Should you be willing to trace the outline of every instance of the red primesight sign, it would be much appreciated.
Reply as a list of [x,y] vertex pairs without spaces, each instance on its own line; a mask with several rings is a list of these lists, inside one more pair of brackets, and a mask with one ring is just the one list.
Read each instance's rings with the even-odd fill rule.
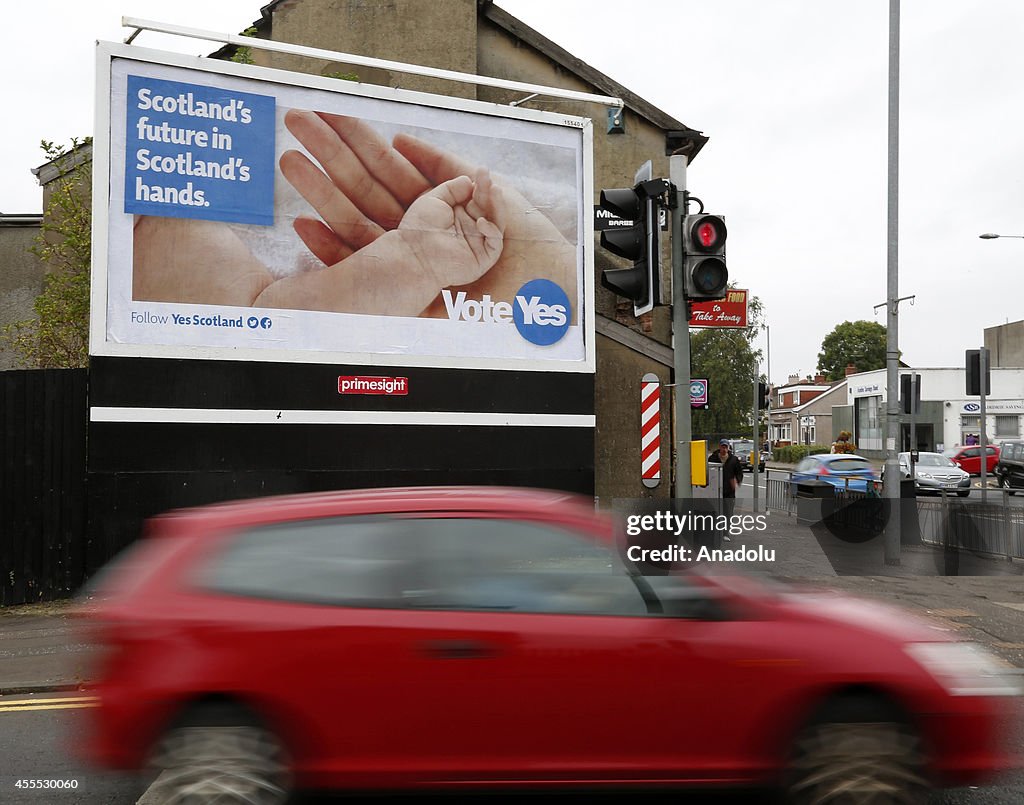
[[339,376],[338,381],[338,394],[355,394],[396,396],[408,394],[408,377],[362,376]]
[[747,304],[748,290],[728,289],[724,300],[692,302],[689,323],[690,327],[725,328],[744,328],[748,326]]

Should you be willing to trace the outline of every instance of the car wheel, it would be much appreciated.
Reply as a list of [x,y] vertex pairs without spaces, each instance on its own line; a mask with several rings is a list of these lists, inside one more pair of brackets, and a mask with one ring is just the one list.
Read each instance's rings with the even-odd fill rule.
[[797,737],[785,787],[786,801],[800,805],[840,803],[904,803],[908,805],[926,802],[929,788],[924,774],[925,760],[918,736],[899,714],[883,701],[865,697],[849,697],[830,702]]
[[1010,496],[1015,494],[1014,490],[1011,489],[1008,476],[1004,475],[999,477],[999,483],[1000,487],[1006,490]]
[[216,803],[226,805],[280,805],[288,800],[291,789],[290,762],[282,744],[270,730],[242,707],[214,705],[191,710],[164,734],[153,754],[150,766],[160,774],[150,789],[156,801],[170,805],[191,805],[195,803]]

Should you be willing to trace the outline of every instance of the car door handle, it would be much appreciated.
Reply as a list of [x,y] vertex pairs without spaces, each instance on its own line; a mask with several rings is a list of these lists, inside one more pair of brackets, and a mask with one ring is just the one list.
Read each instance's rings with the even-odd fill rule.
[[427,640],[420,644],[421,651],[433,659],[484,659],[494,657],[497,653],[496,648],[489,644],[472,640],[449,639]]

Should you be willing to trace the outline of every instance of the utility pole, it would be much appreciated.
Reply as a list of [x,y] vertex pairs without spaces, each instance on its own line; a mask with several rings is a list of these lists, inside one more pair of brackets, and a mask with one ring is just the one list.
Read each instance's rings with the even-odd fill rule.
[[887,386],[885,462],[883,494],[889,502],[890,515],[885,529],[884,560],[886,565],[900,565],[901,542],[900,519],[897,515],[899,502],[900,482],[896,447],[900,426],[899,384],[898,365],[899,357],[898,338],[898,223],[899,101],[899,34],[900,0],[890,0],[889,31],[888,134],[887,227]]

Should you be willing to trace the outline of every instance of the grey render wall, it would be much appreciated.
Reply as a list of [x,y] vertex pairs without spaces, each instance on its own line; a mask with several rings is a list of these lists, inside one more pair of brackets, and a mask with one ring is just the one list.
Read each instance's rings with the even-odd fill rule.
[[[0,216],[0,327],[32,317],[34,300],[41,291],[44,273],[43,263],[29,251],[40,231],[40,216]],[[0,343],[0,370],[14,368],[19,365],[15,354],[3,348],[4,344]]]

